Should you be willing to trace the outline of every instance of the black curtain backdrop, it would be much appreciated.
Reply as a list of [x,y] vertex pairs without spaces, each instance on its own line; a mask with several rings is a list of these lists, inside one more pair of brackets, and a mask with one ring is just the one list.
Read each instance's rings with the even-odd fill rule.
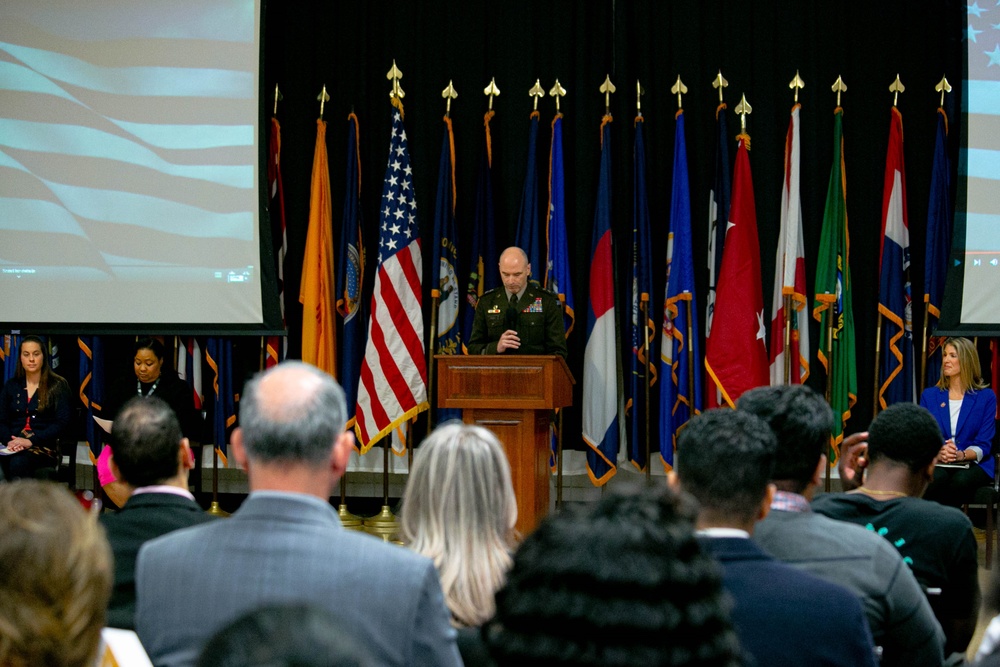
[[[679,74],[690,91],[684,98],[696,263],[707,257],[708,192],[712,180],[714,116],[719,94],[710,84],[720,69],[730,85],[724,93],[732,139],[740,129],[734,109],[744,93],[754,112],[747,118],[761,248],[765,313],[769,314],[779,219],[784,143],[793,96],[787,85],[798,69],[807,86],[801,91],[802,199],[808,284],[811,293],[833,147],[833,83],[840,74],[849,89],[842,95],[859,391],[848,433],[865,428],[872,417],[879,249],[883,180],[892,95],[887,89],[898,73],[907,90],[898,99],[903,117],[916,341],[922,326],[923,262],[928,192],[939,94],[933,88],[944,74],[955,88],[947,99],[952,167],[956,171],[961,124],[965,5],[954,0],[872,3],[856,6],[841,2],[634,1],[370,2],[342,3],[303,0],[267,3],[265,22],[265,87],[269,114],[276,82],[285,98],[279,103],[288,246],[285,267],[286,305],[291,357],[300,355],[301,313],[297,298],[308,216],[310,178],[321,87],[332,96],[325,109],[336,240],[343,201],[348,112],[359,115],[365,243],[368,251],[364,297],[369,300],[376,259],[378,211],[390,129],[389,83],[385,75],[394,60],[403,73],[404,104],[424,250],[425,286],[429,278],[435,194],[444,101],[439,94],[452,79],[459,95],[451,110],[456,136],[459,251],[470,242],[476,170],[483,142],[484,88],[494,76],[502,94],[494,101],[493,138],[497,241],[500,249],[513,242],[522,187],[531,101],[527,92],[538,78],[547,92],[557,78],[569,93],[563,99],[567,214],[577,325],[569,340],[570,365],[578,381],[575,405],[580,403],[591,238],[604,98],[598,89],[608,74],[618,90],[611,98],[614,184],[612,205],[621,330],[627,338],[627,295],[631,263],[633,122],[636,108],[636,79],[642,80],[652,224],[653,320],[660,324],[664,284],[676,97],[669,91]],[[547,202],[548,153],[554,102],[548,96],[538,105],[542,117],[538,146],[540,220]],[[579,406],[567,411],[565,446],[581,448]],[[822,392],[826,378],[814,355],[819,330],[811,323],[811,385]],[[708,268],[698,274],[699,309],[703,315]]]

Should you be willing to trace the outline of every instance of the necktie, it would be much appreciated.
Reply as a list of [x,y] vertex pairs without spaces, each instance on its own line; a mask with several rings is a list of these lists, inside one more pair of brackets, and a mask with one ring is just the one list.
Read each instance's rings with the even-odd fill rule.
[[517,294],[513,294],[510,299],[509,306],[506,316],[506,328],[512,330],[516,330],[518,317],[518,298]]

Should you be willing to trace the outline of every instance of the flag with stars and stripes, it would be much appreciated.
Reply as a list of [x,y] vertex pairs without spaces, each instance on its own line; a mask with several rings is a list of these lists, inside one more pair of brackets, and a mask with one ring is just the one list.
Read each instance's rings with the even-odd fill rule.
[[355,428],[363,453],[406,421],[428,408],[422,303],[422,259],[416,201],[401,102],[393,97],[392,130],[381,204],[377,269],[371,303],[368,338],[359,384]]

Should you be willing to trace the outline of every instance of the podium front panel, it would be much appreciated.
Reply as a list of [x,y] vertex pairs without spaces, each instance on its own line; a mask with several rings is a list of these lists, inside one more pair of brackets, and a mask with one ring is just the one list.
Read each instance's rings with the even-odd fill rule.
[[549,440],[549,420],[547,411],[487,409],[474,409],[466,408],[463,412],[464,422],[487,428],[495,434],[502,443],[511,467],[512,479],[518,510],[518,517],[515,527],[522,536],[530,533],[547,513],[549,508],[550,453]]
[[504,406],[513,409],[544,409],[552,402],[546,393],[547,384],[546,367],[542,364],[514,366],[486,362],[479,364],[468,364],[452,368],[449,401],[460,402],[467,407],[496,407],[498,399],[503,401]]

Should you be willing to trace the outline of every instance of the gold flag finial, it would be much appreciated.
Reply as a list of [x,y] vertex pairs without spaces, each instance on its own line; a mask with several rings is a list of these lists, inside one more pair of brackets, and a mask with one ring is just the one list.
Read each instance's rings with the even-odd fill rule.
[[317,100],[320,101],[320,119],[322,119],[324,112],[325,102],[330,100],[330,96],[327,94],[325,83],[320,93],[317,97]]
[[641,96],[645,94],[645,91],[640,82],[637,78],[636,84],[637,104],[637,114],[640,118],[642,116],[641,103]]
[[943,107],[944,106],[945,94],[952,91],[952,87],[945,76],[943,75],[942,79],[936,84],[935,89],[936,91],[940,92],[941,96],[940,106]]
[[897,75],[893,83],[891,83],[889,87],[889,91],[893,93],[894,97],[893,106],[897,106],[899,93],[903,92],[905,91],[905,87],[902,83],[897,72]]
[[450,113],[451,101],[458,98],[458,94],[455,88],[454,88],[452,80],[449,80],[449,84],[441,93],[442,98],[446,99],[446,117],[450,117]]
[[752,108],[746,99],[744,94],[742,94],[740,103],[735,107],[735,113],[740,116],[741,124],[741,133],[746,134],[746,116],[752,113]]
[[533,98],[533,110],[537,111],[538,102],[540,98],[544,97],[545,92],[540,83],[540,79],[536,79],[536,82],[532,88],[528,92],[529,96]]
[[273,115],[276,116],[277,112],[278,101],[283,100],[283,95],[281,94],[277,83],[276,82],[274,92],[274,98]]
[[671,87],[670,92],[677,95],[678,107],[679,109],[683,107],[682,102],[682,94],[686,94],[688,91],[688,89],[681,79],[679,74],[675,84]]
[[846,84],[843,82],[842,78],[839,74],[837,79],[831,87],[831,90],[836,93],[837,97],[837,101],[836,106],[839,107],[841,106],[841,93],[846,92],[847,88]]
[[717,76],[712,83],[713,87],[718,89],[719,95],[719,103],[721,104],[724,102],[723,97],[723,89],[729,85],[727,80],[723,76],[720,69]]
[[805,87],[805,83],[801,78],[797,69],[795,76],[789,84],[789,88],[794,91],[794,101],[797,105],[798,102],[799,90]]
[[611,81],[608,73],[605,80],[600,87],[599,90],[605,97],[606,115],[610,115],[610,95],[616,91],[616,88]]
[[398,69],[394,59],[391,68],[385,77],[392,82],[392,89],[389,95],[391,99],[396,99],[401,100],[405,97],[405,93],[399,84],[399,80],[403,77],[403,73]]
[[548,95],[555,97],[556,109],[557,113],[561,112],[560,111],[560,98],[566,95],[567,91],[560,84],[557,78],[554,85],[549,91]]
[[496,86],[495,82],[495,78],[491,78],[490,84],[485,88],[483,92],[489,98],[488,109],[492,111],[494,97],[500,95],[500,89]]

